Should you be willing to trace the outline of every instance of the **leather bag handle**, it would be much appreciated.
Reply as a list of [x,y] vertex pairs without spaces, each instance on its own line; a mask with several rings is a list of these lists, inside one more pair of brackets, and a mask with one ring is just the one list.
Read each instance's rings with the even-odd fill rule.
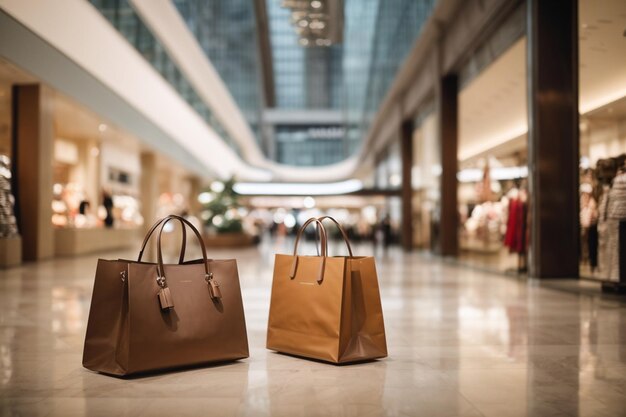
[[[163,225],[164,226],[170,221],[175,219],[180,221],[184,226],[188,226],[194,233],[200,245],[202,253],[205,272],[205,279],[212,289],[211,294],[211,298],[220,298],[219,292],[214,288],[220,286],[214,282],[212,274],[209,270],[206,249],[202,236],[192,223],[180,216],[174,215],[170,215],[164,220]],[[166,278],[164,272],[163,258],[162,253],[161,240],[163,229],[164,227],[161,227],[157,239],[157,281],[162,288],[167,286]]]
[[319,221],[322,222],[327,219],[332,221],[333,222],[334,222],[341,234],[343,239],[346,244],[349,254],[350,257],[353,257],[353,254],[351,246],[349,240],[348,236],[344,229],[337,220],[330,216],[326,215],[318,218]]
[[321,257],[320,268],[319,268],[317,281],[320,285],[323,281],[324,275],[325,263],[327,255],[327,238],[326,231],[321,221],[314,217],[309,219],[302,225],[297,234],[294,245],[293,260],[289,278],[294,279],[296,274],[298,263],[298,258],[297,251],[299,242],[302,234],[308,225],[314,222],[318,226],[317,229],[320,235],[321,245]]
[[[146,248],[148,242],[152,235],[159,226],[169,218],[175,218],[173,214],[168,216],[160,219],[153,224],[150,229],[147,233],[143,241],[138,257],[137,262],[141,262],[143,254]],[[183,222],[180,220],[183,235],[182,244],[179,257],[179,264],[183,264],[184,260],[186,248],[186,228]]]

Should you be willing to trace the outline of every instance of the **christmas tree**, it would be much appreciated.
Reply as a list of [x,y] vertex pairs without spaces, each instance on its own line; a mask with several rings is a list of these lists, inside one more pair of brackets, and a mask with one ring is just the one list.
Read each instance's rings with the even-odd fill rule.
[[234,190],[235,179],[232,178],[224,182],[215,181],[211,184],[210,188],[200,193],[198,200],[203,206],[201,217],[208,229],[218,234],[225,233],[233,233],[242,232],[242,223],[239,210],[240,206],[238,200],[239,196]]

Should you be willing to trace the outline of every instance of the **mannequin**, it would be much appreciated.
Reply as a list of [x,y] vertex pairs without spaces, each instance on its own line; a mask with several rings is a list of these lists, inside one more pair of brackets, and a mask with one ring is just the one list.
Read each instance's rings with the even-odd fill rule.
[[580,214],[581,236],[581,256],[583,261],[588,261],[593,272],[597,264],[597,257],[598,227],[597,229],[598,214],[596,202],[592,194],[593,188],[590,183],[583,183],[580,187]]
[[613,185],[608,193],[606,207],[606,226],[607,236],[606,257],[607,275],[610,280],[615,281],[619,281],[619,263],[620,249],[625,252],[625,248],[619,248],[619,222],[626,220],[626,167],[622,166],[619,172],[613,181]]

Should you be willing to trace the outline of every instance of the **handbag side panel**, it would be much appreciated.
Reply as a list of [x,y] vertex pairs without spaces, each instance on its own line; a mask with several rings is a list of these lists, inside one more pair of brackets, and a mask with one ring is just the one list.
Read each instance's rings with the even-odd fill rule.
[[344,301],[342,308],[342,342],[340,348],[340,363],[346,363],[387,357],[387,350],[383,314],[374,257],[368,257],[347,259],[346,278]]
[[119,349],[125,347],[120,345],[120,334],[123,330],[124,324],[127,318],[124,313],[127,309],[126,283],[122,280],[127,278],[127,263],[119,261],[98,259],[85,339],[82,362],[84,367],[91,370],[116,375],[126,375],[126,364],[118,361]]
[[321,258],[313,256],[298,256],[298,269],[295,276],[292,280],[289,275],[294,256],[280,254],[275,256],[275,261],[267,336],[267,348],[275,351],[337,363],[339,359],[339,333],[343,284],[344,259],[338,258],[327,258],[323,282],[319,284],[317,280]]
[[155,370],[197,365],[206,363],[241,359],[249,356],[246,327],[236,261],[232,260],[213,260],[208,263],[215,279],[219,284],[222,297],[218,300],[211,299],[203,263],[165,265],[164,270],[174,307],[166,310],[161,309],[158,299],[159,286],[156,281],[156,266],[151,264],[130,263],[129,286],[129,314],[130,330],[129,373],[135,373]]

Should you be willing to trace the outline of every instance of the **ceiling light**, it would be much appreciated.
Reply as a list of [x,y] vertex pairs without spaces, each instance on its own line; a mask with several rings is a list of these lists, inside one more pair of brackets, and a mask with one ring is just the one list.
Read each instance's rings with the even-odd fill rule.
[[223,190],[224,192],[225,187],[224,183],[220,181],[213,181],[210,186],[211,190],[216,193],[221,193]]
[[311,0],[311,7],[315,9],[320,8],[321,8],[322,4],[321,1],[317,0],[313,0],[312,2]]
[[317,20],[313,20],[312,22],[311,20],[310,27],[312,29],[324,29],[325,27],[325,23],[322,21]]
[[363,185],[360,180],[353,179],[344,181],[332,183],[236,183],[232,189],[239,194],[246,195],[302,195],[306,196],[321,195],[339,195],[354,192],[362,189]]
[[303,19],[299,21],[298,20],[298,25],[301,27],[306,27],[310,24],[309,23],[307,20]]
[[213,194],[209,192],[203,192],[198,195],[197,200],[202,204],[207,204],[214,200],[214,194]]
[[305,38],[303,38],[299,40],[299,44],[303,46],[307,46],[309,44],[309,40]]
[[303,206],[308,209],[315,207],[316,203],[315,199],[313,197],[309,196],[308,196],[304,198],[303,202]]
[[[528,178],[528,166],[518,166],[516,167],[498,167],[490,169],[490,176],[492,180],[502,181],[503,180],[511,180],[519,178]],[[462,169],[457,174],[458,181],[463,183],[474,182],[478,182],[482,180],[484,176],[484,170],[475,168]]]
[[401,185],[402,181],[401,175],[397,174],[392,174],[389,178],[389,184],[394,187],[397,187]]
[[103,132],[107,130],[108,126],[106,124],[102,123],[98,126],[98,130],[101,132]]

